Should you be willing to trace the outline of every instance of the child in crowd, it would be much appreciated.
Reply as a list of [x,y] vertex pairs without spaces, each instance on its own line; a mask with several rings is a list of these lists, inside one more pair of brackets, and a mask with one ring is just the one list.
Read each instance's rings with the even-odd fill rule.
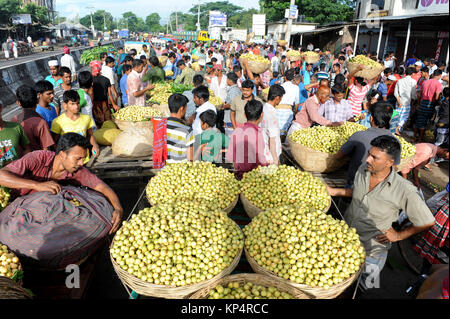
[[123,68],[123,75],[120,80],[120,87],[121,93],[122,107],[124,107],[128,106],[127,84],[127,79],[132,70],[132,66],[128,65],[124,65]]
[[203,150],[201,158],[202,161],[206,161],[218,163],[222,163],[223,161],[222,153],[228,148],[230,139],[225,134],[221,133],[216,129],[214,127],[216,123],[217,117],[216,113],[211,110],[207,110],[200,115],[200,117],[202,132],[200,135],[195,136],[196,158],[198,158],[200,154],[199,147]]
[[245,114],[247,121],[243,126],[235,128],[230,138],[230,142],[226,154],[226,161],[234,163],[235,176],[238,180],[242,179],[244,173],[248,172],[260,165],[265,166],[268,164],[265,156],[265,148],[268,147],[265,143],[262,128],[258,126],[261,122],[263,118],[263,103],[254,99],[246,103],[245,108]]
[[[94,122],[90,116],[85,114],[80,114],[80,98],[78,94],[75,90],[69,90],[63,93],[63,107],[65,112],[52,121],[51,131],[56,142],[62,134],[70,132],[79,134],[87,138],[93,147],[92,148],[92,154],[96,157],[99,153],[99,147],[93,135]],[[84,162],[86,164],[89,160],[89,153]]]
[[51,104],[53,100],[54,96],[54,91],[53,86],[51,82],[44,80],[36,82],[35,87],[37,92],[38,102],[35,110],[47,123],[49,128],[51,128],[52,122],[58,115],[55,107]]
[[279,72],[273,72],[272,75],[272,79],[270,81],[270,86],[275,85],[273,84],[278,84],[282,85],[281,80]]

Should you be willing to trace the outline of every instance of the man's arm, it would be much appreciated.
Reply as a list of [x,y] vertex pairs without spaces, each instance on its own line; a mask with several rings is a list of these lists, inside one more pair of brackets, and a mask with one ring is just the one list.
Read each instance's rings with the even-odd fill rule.
[[279,161],[278,156],[276,150],[276,141],[275,137],[270,137],[269,140],[269,146],[270,152],[272,156],[273,160],[273,164],[278,165],[279,165]]
[[123,213],[123,209],[121,205],[118,197],[114,191],[107,185],[103,182],[101,181],[94,190],[98,191],[102,194],[107,198],[114,208],[113,215],[111,221],[112,227],[109,233],[110,234],[111,234],[115,233],[118,229],[120,225],[122,218]]
[[377,242],[384,244],[396,242],[406,239],[416,234],[424,231],[430,228],[434,225],[434,222],[423,226],[411,226],[399,231],[394,230],[392,227],[386,231],[385,231],[383,235],[380,235],[376,237]]
[[133,95],[135,97],[139,97],[143,95],[148,91],[154,88],[154,85],[149,84],[147,87],[142,90],[134,92]]
[[10,172],[8,168],[4,167],[5,168],[0,169],[0,185],[13,189],[31,189],[37,191],[47,191],[53,194],[57,194],[61,190],[61,186],[57,183],[53,181],[43,182],[42,183],[20,177]]
[[329,126],[333,124],[333,123],[322,116],[321,117],[318,113],[318,110],[313,109],[310,105],[306,104],[305,106],[308,113],[312,121],[317,123],[320,125],[325,126]]
[[333,188],[327,185],[326,184],[327,191],[331,197],[352,197],[353,193],[353,189],[349,188]]

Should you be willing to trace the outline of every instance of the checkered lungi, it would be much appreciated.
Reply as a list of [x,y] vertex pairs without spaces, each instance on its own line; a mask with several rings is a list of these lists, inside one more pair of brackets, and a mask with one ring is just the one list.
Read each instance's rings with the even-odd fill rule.
[[415,125],[417,129],[425,129],[429,123],[435,112],[435,104],[431,101],[426,100],[422,100],[417,111],[417,114],[416,121]]

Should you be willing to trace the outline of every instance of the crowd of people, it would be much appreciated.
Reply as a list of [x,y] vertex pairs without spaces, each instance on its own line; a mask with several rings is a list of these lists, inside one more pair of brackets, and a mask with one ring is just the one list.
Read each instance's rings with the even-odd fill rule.
[[[69,51],[65,48],[61,64],[56,60],[49,62],[50,76],[32,86],[22,86],[17,89],[17,101],[23,112],[11,122],[0,121],[0,140],[2,144],[1,171],[7,170],[11,162],[20,158],[30,160],[34,151],[58,151],[62,138],[69,133],[76,133],[85,137],[91,146],[75,167],[79,170],[90,156],[97,156],[100,150],[92,133],[105,122],[112,119],[112,113],[129,105],[146,106],[147,95],[159,83],[167,81],[192,85],[194,89],[171,95],[168,101],[170,116],[159,120],[154,130],[154,146],[164,143],[166,147],[154,147],[153,158],[157,167],[186,160],[200,160],[221,163],[225,161],[233,163],[236,178],[241,179],[243,174],[261,165],[280,164],[280,156],[287,136],[298,130],[317,126],[339,126],[348,121],[365,125],[369,130],[356,133],[344,144],[336,156],[340,158],[350,157],[347,188],[339,189],[328,187],[329,195],[353,198],[346,213],[348,225],[356,227],[367,253],[366,264],[374,265],[381,271],[392,243],[422,232],[437,234],[434,242],[426,241],[428,246],[448,247],[448,190],[443,196],[447,196],[447,204],[431,211],[420,196],[419,169],[434,162],[448,158],[448,109],[449,103],[448,66],[432,59],[413,57],[400,64],[390,51],[383,59],[358,49],[360,53],[383,64],[386,68],[377,78],[368,80],[355,75],[363,66],[350,73],[347,68],[347,60],[354,55],[350,45],[336,54],[309,46],[305,49],[234,42],[216,42],[209,46],[202,42],[178,41],[162,49],[150,41],[139,53],[134,49],[124,53],[124,48],[111,49],[90,63],[91,71],[75,72]],[[416,155],[407,168],[398,175],[394,169],[400,159],[401,146],[396,136],[405,136],[409,127],[414,131],[413,140],[416,144]],[[270,68],[262,74],[252,74],[247,60],[239,60],[243,54],[259,55],[270,60]],[[318,62],[311,64],[303,60],[289,61],[287,52],[313,50],[321,57]],[[403,211],[409,219],[409,226],[397,231],[390,225],[397,220],[399,211]],[[0,184],[14,188],[33,188],[31,184],[12,184],[11,176],[0,173]],[[56,183],[46,180],[33,189],[56,191]],[[424,143],[426,129],[434,131],[434,143]],[[221,107],[210,103],[211,91],[223,101]],[[407,180],[409,172],[413,172],[413,185]],[[116,201],[116,211],[120,218],[122,209]],[[167,57],[166,65],[161,65],[161,57]],[[112,199],[111,193],[101,189]],[[440,218],[435,220],[437,210]]]

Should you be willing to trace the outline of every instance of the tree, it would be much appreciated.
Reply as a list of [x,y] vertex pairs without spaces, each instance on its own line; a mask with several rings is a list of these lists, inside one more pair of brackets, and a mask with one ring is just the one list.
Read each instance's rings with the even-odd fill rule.
[[[352,21],[356,0],[295,0],[300,14],[305,16],[306,21],[322,24],[327,24],[335,22],[339,22]],[[284,18],[285,9],[289,7],[291,1],[287,0],[265,0],[260,2],[260,4],[264,3],[263,5],[266,15],[267,21],[278,21]]]
[[11,25],[11,21],[10,19],[11,15],[17,14],[21,13],[21,1],[19,0],[0,0],[0,24],[2,24]]
[[123,13],[122,16],[123,17],[120,22],[120,26],[125,29],[128,25],[128,29],[132,32],[143,32],[147,30],[148,28],[146,24],[142,18],[135,16],[137,15],[130,11]]
[[153,13],[149,15],[148,15],[145,20],[146,28],[147,26],[148,31],[153,32],[158,32],[162,30],[162,26],[160,24],[161,17],[160,16],[158,13]]
[[33,23],[38,23],[42,25],[46,25],[50,23],[51,21],[49,17],[48,11],[47,7],[39,6],[33,3],[30,3],[26,5],[22,11],[23,13],[27,13],[30,14]]
[[[206,29],[209,24],[209,11],[219,11],[227,15],[228,21],[232,17],[236,15],[240,15],[243,9],[242,7],[233,4],[226,1],[218,1],[206,3],[200,6],[200,23],[202,29]],[[197,23],[198,6],[193,6],[188,12],[192,13],[195,19],[195,23]]]
[[[114,21],[114,19],[110,13],[105,11],[106,10],[96,10],[92,15],[92,21],[96,30],[99,31],[104,31],[104,26],[106,21],[106,26],[107,30],[111,30],[115,28],[116,28],[116,24]],[[80,19],[80,24],[81,24],[89,28],[90,28],[91,24],[91,18],[90,14]]]
[[196,31],[197,16],[187,13],[178,12],[176,13],[172,13],[170,16],[169,30],[170,30],[170,25],[172,25],[173,31],[176,31],[176,19],[178,19],[178,27],[182,29],[184,30],[182,31]]
[[228,27],[244,29],[248,29],[252,27],[252,24],[253,14],[259,14],[259,11],[255,9],[248,9],[250,10],[243,11],[238,15],[234,15],[229,19],[228,20]]

